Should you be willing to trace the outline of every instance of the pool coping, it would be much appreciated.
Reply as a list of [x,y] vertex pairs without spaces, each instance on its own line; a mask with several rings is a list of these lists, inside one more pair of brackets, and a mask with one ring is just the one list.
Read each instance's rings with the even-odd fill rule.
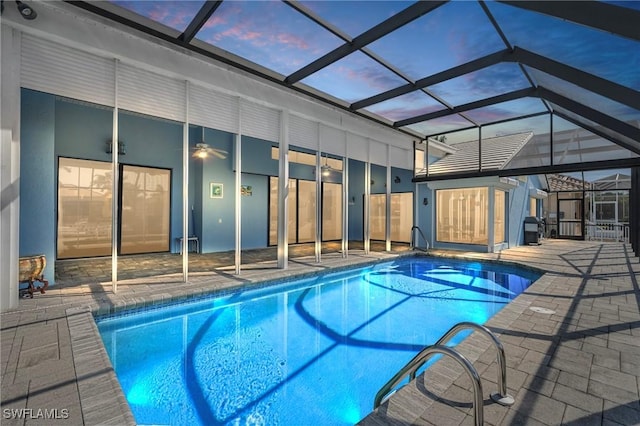
[[[310,278],[329,273],[338,273],[352,269],[364,268],[408,257],[420,257],[453,259],[514,266],[543,274],[527,288],[533,287],[545,277],[546,271],[517,262],[474,257],[466,253],[416,252],[391,253],[384,257],[360,259],[354,263],[326,267],[321,270],[314,270],[291,273],[262,280],[249,279],[243,283],[216,288],[199,288],[189,294],[184,294],[146,298],[136,298],[115,304],[101,303],[78,307],[67,308],[66,312],[76,373],[78,378],[78,390],[80,398],[82,415],[85,424],[119,424],[136,425],[135,419],[118,380],[99,333],[96,322],[96,317],[109,316],[131,310],[137,310],[182,304],[210,298],[220,297],[241,291],[265,289],[277,285]],[[492,327],[506,327],[531,304],[518,299],[525,294],[521,293],[490,319],[485,325]],[[472,363],[490,347],[487,338],[478,340],[476,332],[457,345],[465,351],[465,355]],[[451,381],[452,383],[465,373],[459,372]],[[511,317],[510,321],[504,322],[503,316]],[[439,363],[428,369],[435,371],[435,367],[443,363]],[[485,348],[479,353],[475,354],[479,348]],[[447,373],[454,371],[448,368]]]

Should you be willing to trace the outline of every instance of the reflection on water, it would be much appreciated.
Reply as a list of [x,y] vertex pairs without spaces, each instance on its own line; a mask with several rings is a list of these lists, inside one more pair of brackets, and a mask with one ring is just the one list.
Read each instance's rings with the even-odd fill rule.
[[385,382],[423,347],[433,343],[454,324],[463,321],[483,323],[529,285],[536,277],[521,271],[521,276],[480,263],[468,264],[409,258],[372,267],[305,280],[296,286],[245,293],[131,315],[99,320],[99,328],[120,382],[138,423],[151,424],[354,424],[370,412],[374,395]]

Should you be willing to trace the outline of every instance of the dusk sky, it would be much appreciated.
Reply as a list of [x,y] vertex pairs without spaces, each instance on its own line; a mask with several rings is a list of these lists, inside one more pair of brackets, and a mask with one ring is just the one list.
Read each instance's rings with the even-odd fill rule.
[[[368,45],[368,50],[392,66],[400,75],[391,71],[362,52],[357,51],[303,79],[301,83],[342,100],[349,104],[507,48],[478,2],[472,1],[451,1]],[[279,73],[284,78],[343,44],[343,39],[327,30],[286,4],[278,1],[235,1],[224,1],[198,33],[197,39]],[[507,5],[489,1],[487,6],[511,44],[640,91],[640,47],[638,42],[601,31]],[[427,91],[452,106],[460,105],[531,86],[518,64],[502,63],[428,87]],[[343,37],[353,38],[410,6],[413,2],[395,1],[301,1],[301,5],[338,30]],[[111,1],[115,4],[180,32],[184,30],[202,6],[204,1]],[[539,71],[524,67],[534,82],[586,104],[598,106],[602,112],[620,119],[640,121],[640,111],[619,104]],[[443,104],[421,91],[411,93],[366,108],[392,122],[447,108]],[[467,112],[465,116],[479,125],[522,115],[546,111],[544,104],[538,98],[525,98]],[[408,126],[414,130],[430,135],[471,126],[471,122],[458,114]],[[617,1],[608,3],[640,10],[640,1]],[[530,124],[517,122],[509,126],[515,131]]]

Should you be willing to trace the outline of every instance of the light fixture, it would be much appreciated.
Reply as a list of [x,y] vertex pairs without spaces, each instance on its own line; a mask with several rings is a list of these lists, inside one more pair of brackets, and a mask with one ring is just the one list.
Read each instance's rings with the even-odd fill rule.
[[325,156],[325,160],[324,165],[321,166],[321,175],[325,177],[331,176],[330,175],[333,170],[332,167],[328,165],[328,156]]
[[[125,155],[126,153],[126,148],[124,142],[120,141],[118,141],[118,155]],[[113,149],[113,144],[111,140],[110,140],[106,142],[107,147],[106,148],[106,153],[111,154]]]
[[423,199],[423,205],[426,205],[424,206],[428,205],[428,198],[426,197],[424,198]]
[[197,148],[193,155],[195,157],[202,159],[204,159],[208,157],[208,153],[206,148],[204,147],[198,147],[197,145],[201,145],[197,143],[196,147]]
[[401,178],[399,176],[395,176],[394,183],[401,183]]
[[36,18],[37,14],[35,10],[30,6],[22,2],[17,0],[16,3],[18,9],[23,18],[27,19],[28,20],[32,20]]
[[202,159],[208,158],[210,154],[221,159],[226,159],[227,151],[220,149],[211,147],[210,145],[205,142],[205,129],[203,125],[202,130],[201,143],[196,143],[194,148],[195,150],[192,155],[192,157]]

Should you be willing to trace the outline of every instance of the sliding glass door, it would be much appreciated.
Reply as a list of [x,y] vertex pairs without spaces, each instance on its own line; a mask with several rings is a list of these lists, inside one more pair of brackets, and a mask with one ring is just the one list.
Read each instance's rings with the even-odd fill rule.
[[[58,176],[58,216],[57,239],[57,259],[64,259],[103,256],[110,256],[112,244],[112,163],[65,158],[60,157],[59,161]],[[170,192],[171,170],[123,165],[121,171],[119,210],[120,222],[120,254],[126,254],[170,251]]]
[[[316,183],[312,181],[289,179],[288,222],[288,243],[291,244],[309,242],[315,242],[316,192]],[[269,215],[269,245],[277,245],[278,196],[278,177],[272,176],[270,180]]]
[[[390,233],[391,241],[396,242],[411,243],[411,228],[413,225],[413,192],[406,193],[394,193],[390,194],[391,204],[391,218],[390,223],[391,229]],[[371,194],[370,199],[370,240],[386,241],[386,194]]]

